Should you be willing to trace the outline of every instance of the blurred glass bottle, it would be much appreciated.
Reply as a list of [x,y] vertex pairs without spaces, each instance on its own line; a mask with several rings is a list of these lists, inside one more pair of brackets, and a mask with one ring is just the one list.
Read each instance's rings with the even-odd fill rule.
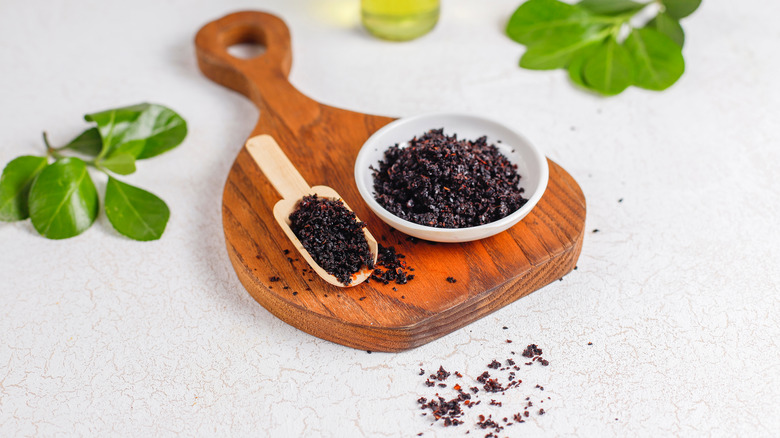
[[410,40],[421,36],[433,29],[439,19],[439,0],[361,0],[361,12],[363,25],[371,33],[380,38],[389,40],[402,41]]

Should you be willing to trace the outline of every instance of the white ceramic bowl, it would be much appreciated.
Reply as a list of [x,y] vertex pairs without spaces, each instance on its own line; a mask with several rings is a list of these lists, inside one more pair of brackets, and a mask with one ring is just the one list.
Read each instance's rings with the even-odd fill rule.
[[[546,189],[549,172],[546,158],[532,143],[519,133],[495,121],[474,115],[455,113],[434,113],[399,119],[378,130],[363,145],[357,157],[355,167],[355,175],[357,186],[362,197],[374,213],[390,226],[409,235],[422,239],[439,242],[467,242],[492,236],[506,230],[521,220],[533,209]],[[373,174],[369,166],[379,169],[379,161],[383,159],[385,150],[389,147],[398,144],[402,146],[414,137],[420,136],[431,129],[444,128],[444,133],[448,135],[457,134],[459,139],[475,140],[485,135],[489,144],[494,144],[512,163],[517,165],[517,171],[521,175],[520,187],[524,188],[524,197],[528,198],[527,203],[510,215],[492,223],[466,228],[438,228],[421,225],[399,218],[380,205],[374,198]]]

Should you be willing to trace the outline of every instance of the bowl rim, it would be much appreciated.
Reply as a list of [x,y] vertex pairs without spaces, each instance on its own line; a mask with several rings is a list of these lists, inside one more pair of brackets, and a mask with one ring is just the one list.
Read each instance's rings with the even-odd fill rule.
[[[362,145],[355,160],[354,176],[358,190],[370,209],[387,223],[395,228],[392,222],[398,223],[406,228],[422,232],[434,232],[441,235],[453,235],[459,233],[485,231],[492,229],[508,228],[508,224],[522,220],[536,205],[546,190],[549,179],[549,168],[546,156],[542,153],[540,149],[523,134],[499,121],[477,114],[466,112],[430,112],[396,119],[374,132]],[[524,205],[512,213],[496,221],[480,225],[461,228],[442,228],[423,225],[406,220],[397,216],[383,207],[373,196],[373,186],[367,187],[362,180],[362,176],[371,170],[366,165],[364,170],[359,167],[361,163],[366,162],[370,153],[368,146],[372,141],[390,131],[396,129],[400,126],[428,118],[467,118],[499,126],[517,136],[531,152],[530,154],[521,154],[525,159],[536,163],[540,170],[538,188],[533,192]],[[364,163],[370,165],[375,163]]]

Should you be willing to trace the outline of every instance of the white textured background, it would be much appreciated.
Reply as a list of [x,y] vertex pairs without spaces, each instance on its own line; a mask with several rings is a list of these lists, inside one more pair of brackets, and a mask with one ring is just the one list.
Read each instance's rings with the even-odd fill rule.
[[[168,202],[173,214],[162,241],[138,244],[115,234],[103,215],[87,233],[67,241],[50,241],[36,235],[29,221],[0,226],[0,436],[119,435],[256,436],[460,436],[473,427],[475,409],[462,427],[445,429],[420,417],[416,397],[431,394],[416,373],[443,365],[475,378],[492,358],[502,359],[531,341],[541,345],[552,366],[525,368],[518,376],[529,383],[503,397],[504,414],[518,411],[536,382],[546,386],[547,414],[504,430],[503,435],[655,436],[659,435],[772,436],[780,435],[780,181],[778,53],[780,5],[775,1],[705,2],[699,11],[685,21],[687,71],[677,85],[662,94],[633,89],[607,100],[574,89],[563,72],[529,72],[516,67],[523,48],[502,35],[502,28],[519,1],[444,0],[440,24],[429,36],[404,45],[370,39],[357,25],[357,0],[281,1],[4,1],[0,5],[0,165],[21,154],[41,153],[40,131],[46,129],[55,143],[63,143],[83,129],[82,113],[143,101],[159,102],[178,110],[190,123],[186,143],[171,153],[140,163],[138,172],[124,180],[153,191]],[[491,116],[512,125],[536,142],[580,182],[588,202],[587,232],[578,271],[500,311],[429,345],[399,354],[369,354],[319,340],[281,323],[250,298],[236,279],[224,248],[220,212],[222,186],[233,158],[254,125],[258,112],[242,97],[210,82],[197,71],[192,42],[196,30],[208,21],[240,9],[264,9],[284,17],[293,32],[293,83],[318,101],[364,112],[400,116],[438,110],[465,110]]]

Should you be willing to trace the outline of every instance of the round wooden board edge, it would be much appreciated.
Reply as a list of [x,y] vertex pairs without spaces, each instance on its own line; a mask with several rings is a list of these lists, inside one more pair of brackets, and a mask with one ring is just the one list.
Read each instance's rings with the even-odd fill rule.
[[[584,221],[573,245],[554,255],[538,269],[532,269],[489,290],[483,291],[470,299],[432,317],[407,325],[391,327],[376,327],[351,323],[311,311],[292,302],[283,299],[266,288],[243,262],[225,235],[227,251],[233,267],[246,291],[261,305],[272,314],[291,326],[316,337],[352,348],[371,351],[397,352],[419,347],[468,325],[561,278],[573,270],[581,252],[584,235]],[[573,184],[572,188],[583,202],[583,219],[585,215],[585,199],[580,187],[567,171],[553,161],[548,159],[551,166],[555,166],[566,184]]]

